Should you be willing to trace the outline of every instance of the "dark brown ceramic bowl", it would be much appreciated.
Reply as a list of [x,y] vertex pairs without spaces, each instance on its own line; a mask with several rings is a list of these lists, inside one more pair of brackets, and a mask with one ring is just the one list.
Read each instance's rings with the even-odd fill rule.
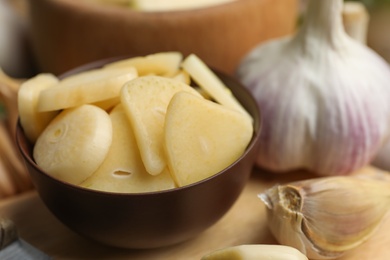
[[[217,72],[219,76],[231,90],[236,97],[254,118],[254,135],[244,154],[235,162],[224,170],[209,178],[188,186],[167,191],[131,194],[120,194],[90,190],[56,180],[39,168],[32,158],[32,145],[28,142],[21,126],[17,125],[16,141],[38,193],[49,210],[62,222],[72,230],[82,235],[107,245],[126,248],[152,248],[170,245],[190,239],[214,224],[231,208],[242,191],[249,178],[254,162],[258,144],[261,123],[259,110],[254,99],[245,88],[232,78]],[[84,66],[72,71],[72,73],[101,66],[105,62],[99,62]]]

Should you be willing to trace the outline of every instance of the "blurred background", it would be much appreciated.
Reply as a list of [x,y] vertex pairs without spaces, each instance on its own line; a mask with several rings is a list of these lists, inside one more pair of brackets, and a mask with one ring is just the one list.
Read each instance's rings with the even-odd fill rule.
[[[114,36],[114,31],[124,34],[126,29],[133,30],[137,35],[132,37],[137,38],[147,34],[146,26],[151,27],[152,20],[142,23],[137,16],[139,12],[127,13],[135,16],[139,20],[121,19],[125,12],[131,9],[126,3],[130,0],[38,0],[34,1],[24,0],[0,0],[0,67],[9,75],[15,77],[29,77],[41,71],[51,72],[58,74],[69,68],[95,59],[128,54],[123,49],[123,42],[130,39],[124,35],[122,43],[107,39]],[[261,0],[255,0],[250,4],[258,9],[258,17],[264,17],[256,20],[251,18],[250,14],[239,17],[233,11],[230,16],[235,19],[248,20],[252,19],[251,23],[264,23],[267,27],[254,24],[252,31],[244,28],[245,24],[241,24],[246,35],[256,35],[256,37],[238,37],[242,42],[241,46],[228,43],[235,40],[233,34],[238,32],[231,28],[231,34],[224,34],[223,29],[229,28],[230,24],[222,25],[220,33],[222,37],[226,37],[225,43],[218,42],[224,52],[224,47],[238,49],[236,55],[242,55],[258,42],[291,33],[295,26],[294,21],[299,21],[299,14],[304,10],[305,0],[277,0],[273,1]],[[390,61],[390,0],[360,0],[366,7],[369,13],[369,22],[367,32],[367,45],[383,56],[386,60]],[[231,73],[238,58],[230,58],[235,61],[222,60],[219,56],[215,61],[208,58],[214,54],[211,54],[199,49],[199,55],[212,65],[218,67],[230,62],[230,66],[227,70]],[[136,23],[145,31],[136,31],[133,27],[117,26],[117,28],[109,28],[109,22]],[[68,53],[71,47],[76,51],[84,50],[71,45],[81,45],[82,42],[89,42],[91,50],[75,54]],[[91,11],[84,9],[78,13],[73,15],[74,10],[83,9],[71,2],[77,3],[88,4]],[[114,9],[107,11],[102,11],[97,8],[103,4],[107,7],[107,3],[116,9],[123,9],[121,13]],[[133,54],[144,55],[148,49],[137,46]],[[183,31],[184,24],[178,32],[187,37],[182,43],[184,46],[194,39],[188,38]],[[97,41],[102,41],[104,31],[106,35],[106,45],[102,47]],[[105,23],[100,23],[93,16],[102,15],[102,19],[106,19]],[[79,25],[80,28],[74,28],[75,34],[69,32],[69,27]],[[93,22],[98,23],[95,28],[84,27]],[[109,18],[110,13],[118,15],[116,20]],[[176,17],[177,21],[182,21],[191,24],[182,17]],[[93,46],[89,37],[97,37]],[[207,42],[208,33],[200,42]],[[72,37],[83,37],[83,39],[68,40]],[[119,47],[107,47],[108,42]],[[60,2],[67,3],[60,5],[50,4]],[[91,29],[102,33],[90,33]],[[160,43],[169,40],[159,38]],[[191,15],[198,10],[186,12]],[[226,19],[220,14],[215,14],[220,16],[220,20]],[[164,16],[161,21],[169,20]],[[60,8],[69,9],[62,12]],[[265,2],[259,5],[254,2]],[[204,47],[212,49],[212,45]],[[78,54],[79,60],[73,56]],[[227,7],[226,12],[232,12]],[[57,20],[54,14],[60,16]],[[55,24],[49,25],[49,20]],[[166,25],[160,24],[161,29]],[[263,8],[267,12],[264,12],[259,8]],[[172,37],[168,33],[166,38]],[[183,52],[190,52],[188,48]],[[60,63],[67,64],[60,67]],[[204,18],[208,15],[205,11]],[[175,19],[170,22],[175,24]],[[170,49],[165,47],[160,50]],[[247,11],[243,7],[242,12]],[[85,17],[79,16],[85,13]],[[213,20],[216,24],[219,20]],[[297,11],[293,8],[295,4]],[[101,28],[106,24],[106,28]],[[83,48],[87,48],[85,43]],[[102,54],[98,55],[99,50]]]

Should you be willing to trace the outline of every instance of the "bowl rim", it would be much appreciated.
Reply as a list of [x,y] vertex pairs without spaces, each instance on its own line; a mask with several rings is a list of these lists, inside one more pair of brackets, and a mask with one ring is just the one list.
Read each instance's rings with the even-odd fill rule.
[[[255,99],[248,89],[234,77],[218,70],[212,67],[209,67],[218,75],[216,76],[228,79],[238,86],[241,86],[242,93],[244,94],[256,109],[254,115],[250,114],[254,117],[253,126],[253,133],[249,143],[245,149],[244,153],[226,168],[208,177],[196,182],[180,187],[176,187],[168,189],[156,191],[140,192],[127,193],[119,192],[97,190],[84,187],[63,181],[56,178],[47,173],[39,167],[33,159],[31,150],[31,157],[30,152],[25,149],[20,140],[24,139],[29,147],[25,147],[33,149],[33,144],[31,144],[25,136],[23,129],[20,122],[20,118],[18,118],[16,129],[16,136],[15,136],[17,147],[22,155],[35,170],[41,173],[46,177],[51,179],[61,185],[87,193],[91,193],[104,196],[111,195],[120,197],[153,196],[157,194],[167,194],[190,189],[208,182],[210,180],[216,178],[232,168],[248,155],[249,153],[259,145],[260,136],[262,125],[262,118],[259,106]],[[59,75],[58,78],[63,79],[78,72],[80,72],[100,68],[108,63],[130,57],[132,56],[126,55],[124,56],[118,56],[94,61],[74,68]]]

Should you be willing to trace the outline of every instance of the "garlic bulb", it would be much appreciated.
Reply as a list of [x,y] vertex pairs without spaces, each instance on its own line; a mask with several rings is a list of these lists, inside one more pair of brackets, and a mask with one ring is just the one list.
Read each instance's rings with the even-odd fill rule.
[[356,247],[368,239],[376,229],[389,209],[390,199],[390,182],[371,177],[347,176],[332,176],[275,186],[259,196],[267,207],[268,222],[271,231],[279,243],[296,248],[303,253],[310,259],[333,259],[339,257],[346,251]]
[[349,37],[344,30],[341,17],[343,0],[309,0],[306,17],[300,29],[295,35],[271,41],[258,46],[244,58],[237,71],[237,77],[253,94],[257,100],[262,111],[263,121],[257,164],[262,167],[277,172],[289,171],[294,169],[303,168],[322,175],[337,175],[346,174],[370,162],[388,135],[390,123],[390,69],[388,64],[378,55],[366,46]]

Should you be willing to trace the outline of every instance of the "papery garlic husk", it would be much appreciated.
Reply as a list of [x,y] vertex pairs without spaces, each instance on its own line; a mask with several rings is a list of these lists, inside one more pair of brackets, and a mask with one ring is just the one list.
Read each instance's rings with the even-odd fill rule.
[[390,199],[390,182],[363,176],[335,176],[308,180],[282,185],[274,186],[258,196],[266,204],[268,223],[271,231],[279,243],[296,248],[303,253],[310,259],[333,259],[339,257],[346,251],[358,246],[367,240],[379,226],[389,209]]
[[237,71],[237,77],[251,92],[256,99],[262,112],[263,121],[257,165],[275,172],[285,172],[303,168],[321,175],[340,175],[347,174],[369,163],[375,155],[389,134],[390,106],[390,67],[380,56],[366,46],[349,37],[344,30],[341,17],[343,0],[310,0],[304,22],[296,35],[270,41],[260,45],[253,50],[244,58]]

